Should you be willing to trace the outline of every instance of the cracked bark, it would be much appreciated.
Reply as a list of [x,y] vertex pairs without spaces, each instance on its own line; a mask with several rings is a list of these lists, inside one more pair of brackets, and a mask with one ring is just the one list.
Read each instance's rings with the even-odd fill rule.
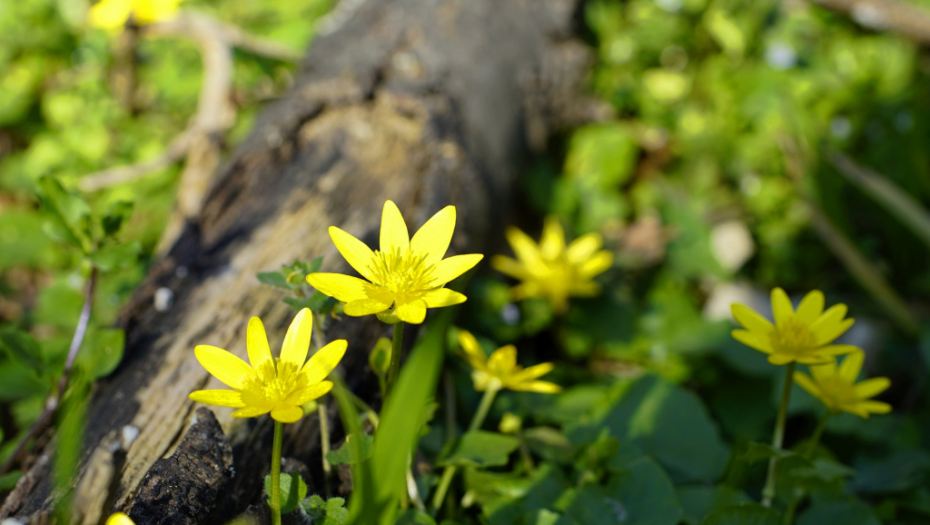
[[[113,375],[99,383],[89,410],[84,460],[75,484],[75,523],[97,524],[114,510],[128,510],[144,522],[187,523],[194,514],[218,521],[258,500],[271,441],[268,419],[232,420],[230,409],[213,409],[231,447],[235,476],[220,476],[183,515],[153,516],[155,492],[146,480],[169,475],[165,462],[192,437],[190,391],[223,387],[196,362],[192,349],[197,344],[213,344],[245,357],[245,327],[253,314],[264,319],[273,348],[279,345],[292,314],[276,290],[260,285],[254,275],[292,261],[325,255],[324,271],[349,271],[327,236],[327,226],[336,225],[375,245],[383,201],[395,200],[413,230],[447,203],[458,207],[458,223],[450,252],[483,252],[505,219],[514,187],[531,145],[540,148],[551,133],[579,121],[607,114],[578,94],[590,55],[573,37],[577,0],[383,0],[365,2],[328,26],[304,60],[296,85],[286,97],[262,113],[250,136],[216,174],[200,214],[190,221],[165,258],[155,264],[124,310],[120,322],[127,332],[125,360]],[[367,368],[367,352],[386,329],[372,317],[332,321],[326,339],[347,338],[350,345],[342,367],[352,389],[377,404],[377,385]],[[7,497],[0,514],[41,524],[54,503],[46,450],[37,451],[20,485]],[[311,416],[286,428],[285,455],[319,466],[317,419]],[[153,308],[153,295],[161,287],[174,291],[175,305],[163,313]]]

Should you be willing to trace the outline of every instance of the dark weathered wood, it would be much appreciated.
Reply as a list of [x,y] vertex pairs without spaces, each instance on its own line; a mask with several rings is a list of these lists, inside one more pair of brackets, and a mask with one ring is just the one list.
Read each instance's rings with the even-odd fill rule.
[[[254,275],[292,261],[325,255],[325,270],[349,271],[327,236],[327,227],[336,224],[374,246],[384,200],[396,201],[412,230],[447,203],[458,206],[458,223],[451,252],[481,252],[505,219],[514,183],[527,155],[527,127],[538,146],[550,131],[586,112],[575,91],[583,76],[587,57],[584,47],[570,40],[577,0],[370,0],[347,16],[335,17],[313,45],[292,92],[264,112],[251,134],[217,175],[199,216],[186,229],[164,260],[155,264],[121,317],[127,336],[126,358],[115,374],[100,383],[89,410],[85,459],[79,477],[74,481],[76,522],[98,523],[114,509],[143,509],[153,503],[145,478],[159,459],[169,457],[187,432],[195,405],[186,398],[193,389],[222,387],[194,360],[193,349],[196,344],[215,344],[245,357],[245,328],[250,315],[264,319],[274,348],[279,345],[292,314],[277,291],[260,285]],[[223,501],[202,500],[203,511],[218,515],[243,509],[258,498],[270,448],[267,420],[233,420],[228,409],[213,409],[233,448],[235,477],[221,480]],[[356,392],[376,402],[376,386],[367,367],[367,353],[377,338],[386,335],[386,328],[372,318],[331,320],[325,337],[350,340],[342,370]],[[0,514],[41,520],[53,501],[46,454],[38,454],[22,484],[8,498]],[[312,417],[289,427],[284,452],[319,470],[317,418]],[[165,312],[155,310],[152,297],[160,287],[173,291],[175,304]]]

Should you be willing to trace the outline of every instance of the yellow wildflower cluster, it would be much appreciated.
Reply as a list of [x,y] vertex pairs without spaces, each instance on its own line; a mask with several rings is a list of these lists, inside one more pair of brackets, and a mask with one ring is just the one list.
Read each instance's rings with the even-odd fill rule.
[[601,286],[592,279],[607,270],[613,263],[613,253],[601,249],[604,239],[597,233],[587,233],[566,246],[565,234],[556,216],[548,216],[545,221],[541,239],[538,244],[522,231],[511,226],[506,233],[508,241],[516,257],[495,256],[492,260],[492,266],[499,271],[522,282],[511,290],[514,299],[541,298],[547,299],[557,313],[563,313],[567,307],[569,297],[591,297],[600,293]]
[[403,322],[418,324],[424,321],[427,309],[449,306],[464,302],[467,297],[443,286],[472,268],[484,257],[479,254],[459,255],[443,259],[452,239],[456,218],[454,206],[448,206],[434,215],[411,238],[399,209],[392,201],[387,201],[383,208],[380,235],[380,250],[373,251],[365,244],[350,234],[334,226],[328,230],[336,247],[352,267],[367,280],[336,273],[314,273],[307,276],[308,283],[321,292],[346,303],[345,314],[352,316],[392,313]]
[[219,406],[239,408],[232,416],[240,418],[256,417],[270,412],[273,419],[283,423],[297,422],[303,415],[302,405],[328,393],[334,384],[324,380],[341,360],[347,348],[346,340],[334,341],[320,349],[307,361],[313,325],[313,315],[306,307],[297,314],[286,333],[280,356],[277,360],[272,357],[263,324],[256,316],[249,321],[247,332],[247,350],[251,366],[230,352],[213,346],[203,345],[195,347],[195,356],[207,371],[234,390],[198,390],[189,395],[192,400]]
[[[809,365],[811,376],[801,372],[793,372],[793,380],[800,386],[823,403],[832,412],[848,412],[866,418],[872,413],[888,413],[892,408],[886,403],[870,400],[890,386],[890,381],[882,376],[856,383],[864,361],[864,351],[852,345],[834,345],[833,341],[848,330],[855,320],[845,317],[848,308],[843,304],[837,304],[824,311],[825,301],[822,292],[815,290],[805,295],[795,311],[785,291],[776,287],[771,295],[774,324],[746,305],[735,303],[731,306],[733,317],[744,327],[731,332],[735,339],[768,355],[769,362],[778,366],[795,362]],[[841,364],[837,364],[837,355],[848,354]]]
[[478,391],[506,389],[518,391],[528,391],[542,393],[557,393],[562,389],[554,383],[538,380],[538,378],[550,372],[555,366],[551,363],[543,363],[525,369],[516,363],[516,349],[512,344],[497,349],[488,358],[473,335],[465,330],[459,333],[459,341],[465,356],[473,370],[472,374],[475,387]]

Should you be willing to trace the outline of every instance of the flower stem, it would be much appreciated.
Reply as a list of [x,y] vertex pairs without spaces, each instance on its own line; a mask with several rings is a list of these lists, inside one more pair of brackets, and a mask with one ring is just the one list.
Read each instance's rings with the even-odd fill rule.
[[[481,427],[486,417],[496,395],[498,388],[488,388],[485,392],[478,409],[473,417],[468,429],[469,433]],[[445,469],[432,502],[433,512],[435,514],[444,501],[446,494],[453,479],[457,469],[455,465],[451,465],[445,468]]]
[[400,366],[400,362],[402,350],[404,329],[405,323],[399,322],[393,325],[392,348],[390,364],[387,377],[386,391],[385,400],[390,393],[394,384],[398,378]]
[[[793,375],[796,363],[792,362],[787,365],[785,378],[775,427],[773,435],[772,446],[775,451],[781,451],[782,447],[786,423],[787,411],[793,380]],[[776,455],[770,458],[766,480],[762,495],[763,499],[762,504],[767,507],[770,507],[776,494],[776,486],[777,470],[780,458]]]
[[[321,446],[322,466],[324,474],[324,487],[328,497],[331,493],[330,484],[331,466],[327,459],[327,455],[330,450],[330,439],[328,423],[327,403],[322,399],[318,401],[318,410],[320,434]],[[317,312],[312,312],[313,319],[316,326],[312,333],[317,352],[321,350],[325,345],[325,339],[323,338],[324,320],[322,316]]]
[[269,505],[270,503],[272,518],[272,525],[281,525],[281,508],[280,475],[283,434],[283,423],[276,421],[274,423],[274,437],[272,454],[271,475],[271,491]]
[[[815,452],[827,424],[832,414],[828,408],[821,417],[804,454],[805,459],[811,459]],[[788,506],[785,512],[783,521],[784,525],[791,525],[794,520],[794,516],[798,505],[803,499],[805,492],[803,489],[796,489],[793,494]]]

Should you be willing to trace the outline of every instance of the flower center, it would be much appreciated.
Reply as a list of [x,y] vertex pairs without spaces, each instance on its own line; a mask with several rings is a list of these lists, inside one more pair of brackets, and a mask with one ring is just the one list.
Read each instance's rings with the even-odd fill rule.
[[780,352],[795,353],[801,353],[818,347],[816,338],[807,325],[798,321],[793,316],[786,321],[778,326],[770,333],[770,341],[774,349]]
[[840,409],[844,406],[855,403],[859,400],[855,390],[854,385],[837,376],[826,378],[819,380],[821,390],[828,403],[833,405],[831,408]]
[[271,409],[276,405],[284,400],[291,394],[307,386],[303,375],[299,374],[299,368],[293,363],[283,363],[276,359],[273,366],[270,362],[266,365],[268,369],[260,370],[258,374],[246,381],[241,391],[242,400],[247,406],[264,407]]
[[431,284],[434,278],[435,266],[425,262],[426,254],[415,254],[408,250],[402,253],[398,247],[390,252],[375,251],[375,257],[369,267],[375,278],[375,282],[390,291],[396,296],[419,296],[421,292],[434,288]]

